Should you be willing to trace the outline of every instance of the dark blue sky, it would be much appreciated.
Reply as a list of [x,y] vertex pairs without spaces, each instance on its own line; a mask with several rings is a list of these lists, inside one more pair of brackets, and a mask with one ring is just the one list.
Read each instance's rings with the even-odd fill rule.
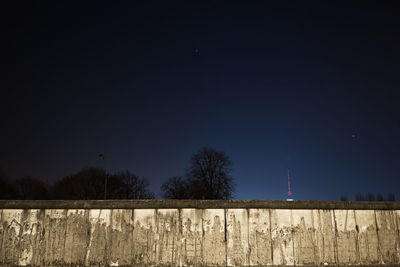
[[291,168],[295,199],[338,200],[341,194],[347,194],[351,200],[357,192],[394,193],[399,200],[400,126],[399,110],[400,64],[400,11],[398,1],[267,1],[238,3],[217,1],[176,2],[168,1],[138,3],[133,1],[100,3],[16,3],[2,3],[2,61],[4,77],[1,82],[0,115],[1,122],[0,145],[0,167],[12,177],[30,175],[51,181],[79,171],[83,167],[105,167],[97,155],[104,152],[110,171],[129,170],[150,180],[152,190],[158,193],[161,183],[170,177],[184,174],[191,155],[205,145],[225,151],[234,164],[232,173],[237,185],[236,199],[285,199],[287,190],[286,169]]

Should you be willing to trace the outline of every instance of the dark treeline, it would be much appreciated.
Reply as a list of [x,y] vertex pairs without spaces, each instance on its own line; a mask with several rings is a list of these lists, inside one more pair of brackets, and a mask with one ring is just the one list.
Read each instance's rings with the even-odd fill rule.
[[[360,193],[357,193],[354,198],[355,201],[396,201],[394,193],[390,193],[385,196],[383,194],[379,193],[376,194],[372,193],[368,193],[364,194]],[[349,198],[345,195],[341,195],[340,200],[343,201],[349,201]]]
[[[147,179],[127,171],[108,174],[105,169],[97,168],[85,168],[77,173],[62,178],[51,184],[36,178],[28,176],[10,180],[0,168],[0,199],[41,200],[51,199],[68,200],[91,200],[104,199],[106,190],[106,199],[155,199],[155,194],[149,190],[149,183]],[[234,180],[230,174],[232,169],[232,162],[226,154],[213,148],[204,147],[192,156],[184,176],[175,176],[168,179],[161,185],[161,197],[165,199],[218,199],[227,200],[232,199],[235,188]],[[365,194],[359,193],[355,195],[354,201],[396,201],[394,193],[386,195],[369,193]],[[346,195],[341,195],[340,201],[351,201]]]
[[[97,168],[86,168],[75,174],[60,179],[53,184],[47,183],[29,176],[13,180],[8,179],[4,172],[0,172],[0,199],[14,199],[29,200],[52,199],[81,200],[98,199],[104,199],[106,170]],[[107,174],[107,199],[149,199],[154,198],[154,194],[148,190],[149,184],[147,180],[127,171],[114,174]]]
[[[104,199],[106,190],[106,199],[151,199],[155,198],[155,194],[149,190],[149,182],[146,178],[142,178],[128,171],[108,174],[105,169],[97,168],[85,168],[75,174],[64,177],[51,184],[29,176],[20,178],[13,180],[9,179],[5,173],[0,170],[0,199],[41,200],[49,199],[72,200],[91,200]],[[184,178],[180,177],[174,177],[167,180],[161,187],[161,194],[164,198],[171,199],[231,199],[234,191],[233,179],[230,175],[231,167],[232,163],[224,152],[205,147],[192,156],[189,167]]]

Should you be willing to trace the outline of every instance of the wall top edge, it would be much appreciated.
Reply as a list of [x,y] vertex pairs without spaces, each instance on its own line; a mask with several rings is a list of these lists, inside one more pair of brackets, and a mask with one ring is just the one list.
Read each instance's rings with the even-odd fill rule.
[[292,201],[270,200],[33,200],[0,200],[0,209],[181,209],[185,208],[208,209],[264,208],[267,209],[342,209],[381,210],[400,210],[400,202],[369,202],[365,201],[361,202],[335,201]]

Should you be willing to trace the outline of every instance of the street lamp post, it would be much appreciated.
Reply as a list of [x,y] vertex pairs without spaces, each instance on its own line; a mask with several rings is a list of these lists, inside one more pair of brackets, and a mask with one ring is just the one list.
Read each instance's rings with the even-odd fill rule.
[[104,185],[104,200],[108,199],[107,198],[107,177],[108,175],[106,165],[105,158],[104,154],[100,154],[99,156],[104,162],[105,170]]

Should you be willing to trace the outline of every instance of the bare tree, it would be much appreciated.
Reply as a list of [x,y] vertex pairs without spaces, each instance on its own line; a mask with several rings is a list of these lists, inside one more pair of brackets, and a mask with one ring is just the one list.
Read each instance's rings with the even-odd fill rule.
[[[51,193],[51,197],[57,199],[104,199],[104,176],[105,170],[97,168],[86,168],[75,174],[70,176],[65,177],[57,181],[52,188]],[[120,190],[122,183],[118,177],[110,175],[108,178],[107,187],[107,191],[109,196],[114,196],[116,191]]]
[[345,195],[341,195],[340,197],[340,201],[349,201],[347,196]]
[[120,190],[117,194],[118,198],[129,199],[154,199],[154,194],[148,190],[149,184],[148,180],[145,178],[141,178],[138,176],[127,171],[126,172],[122,172],[115,175],[114,176],[120,177],[116,180],[120,180],[122,183]]
[[190,162],[190,166],[187,172],[187,177],[190,188],[191,198],[196,199],[225,199],[223,200],[231,199],[234,191],[234,184],[233,179],[230,174],[232,165],[232,163],[227,155],[222,151],[217,151],[216,149],[204,147],[197,153],[193,155]]
[[[96,168],[88,168],[82,170],[76,174],[65,177],[55,183],[51,191],[51,197],[57,199],[104,199],[105,181],[104,176],[105,170]],[[109,174],[107,178],[107,199],[149,199],[154,198],[154,194],[148,190],[149,182],[145,179],[127,171],[115,174]]]
[[170,178],[165,182],[162,184],[161,189],[163,198],[170,199],[189,199],[191,198],[190,193],[190,186],[187,180],[185,179],[180,176],[176,176]]
[[27,176],[18,179],[14,181],[14,184],[17,191],[18,199],[28,200],[32,200],[47,199],[48,197],[48,189],[47,185],[43,182],[39,180],[29,176]]

